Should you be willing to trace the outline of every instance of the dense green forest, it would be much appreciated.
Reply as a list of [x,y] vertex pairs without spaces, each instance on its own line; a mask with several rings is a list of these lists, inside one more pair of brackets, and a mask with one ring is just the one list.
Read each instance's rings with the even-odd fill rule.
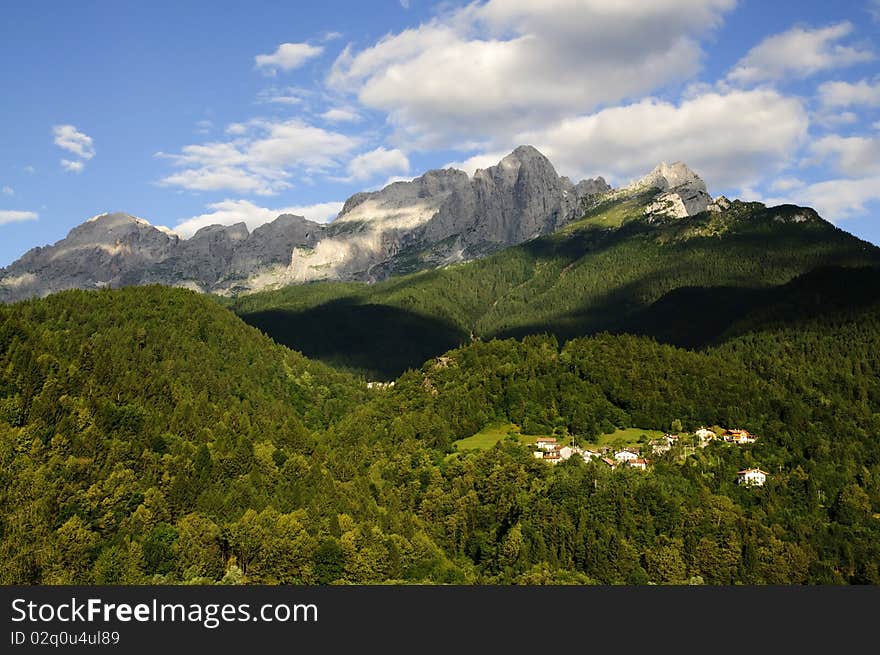
[[774,304],[791,280],[820,266],[880,266],[880,248],[859,240],[822,219],[812,210],[789,205],[767,208],[763,204],[736,202],[722,213],[704,213],[686,220],[644,221],[642,205],[636,202],[602,204],[562,230],[476,261],[389,279],[374,285],[350,283],[317,283],[243,296],[226,301],[238,315],[283,344],[325,362],[379,380],[391,380],[429,357],[469,342],[471,338],[520,337],[536,333],[553,333],[560,341],[601,332],[644,334],[670,344],[694,348],[720,343],[741,316]]
[[[567,583],[880,583],[880,274],[874,269],[824,268],[791,281],[810,257],[801,262],[730,265],[730,270],[759,277],[758,294],[714,344],[696,351],[661,343],[650,337],[607,332],[566,340],[548,332],[513,339],[480,338],[402,373],[391,387],[367,388],[366,379],[331,369],[271,341],[214,300],[186,291],[155,287],[93,292],[71,291],[0,308],[0,583],[14,583]],[[740,447],[717,443],[687,453],[678,448],[654,459],[647,473],[576,459],[550,466],[511,438],[487,450],[453,453],[453,443],[499,421],[514,423],[530,434],[551,434],[586,445],[618,427],[690,431],[703,424],[742,427],[760,436],[756,444]],[[479,280],[478,263],[377,285],[373,292],[441,303],[440,290],[462,287],[468,274]],[[836,230],[817,223],[818,237],[802,236],[829,263],[853,264],[871,254],[835,241]],[[329,287],[315,285],[287,293],[291,302],[314,308]],[[736,471],[753,465],[770,473],[765,487],[738,486]],[[509,258],[527,268],[526,280],[547,261],[520,247]],[[491,325],[500,332],[546,320],[537,314]],[[338,296],[369,305],[360,286],[337,285]],[[449,301],[448,324],[467,327],[456,314],[468,308]],[[486,298],[473,302],[475,320],[490,320]],[[668,292],[660,274],[649,296]],[[522,283],[499,274],[511,290]]]

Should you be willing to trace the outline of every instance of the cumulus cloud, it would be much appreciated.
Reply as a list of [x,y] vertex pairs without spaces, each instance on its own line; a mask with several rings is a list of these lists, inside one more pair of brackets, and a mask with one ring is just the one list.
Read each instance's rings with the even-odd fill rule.
[[847,175],[856,177],[874,173],[880,174],[880,138],[857,136],[844,137],[837,135],[829,135],[816,140],[809,149],[814,156],[817,163],[830,159],[837,170]]
[[347,168],[349,175],[348,179],[361,181],[370,179],[380,174],[386,174],[394,172],[405,173],[409,171],[410,164],[406,155],[399,149],[387,149],[383,147],[379,147],[371,151],[357,155],[349,163]]
[[769,198],[764,201],[769,205],[789,203],[812,207],[823,217],[832,221],[839,221],[865,214],[871,204],[880,201],[880,176],[832,179],[823,181],[798,189],[793,196],[784,196],[777,198]]
[[880,106],[880,81],[871,83],[864,79],[854,83],[842,81],[831,81],[821,84],[818,89],[820,100],[825,107],[834,108],[840,108],[858,106],[876,107]]
[[647,92],[690,77],[699,70],[702,52],[698,42],[721,23],[724,13],[734,7],[734,0],[668,0],[652,3],[610,3],[605,0],[492,0],[460,8],[414,28],[390,35],[359,52],[348,46],[334,63],[327,83],[336,90],[353,93],[364,106],[386,112],[396,129],[398,141],[411,147],[458,146],[475,138],[498,137]]
[[0,225],[16,222],[35,220],[38,220],[38,213],[29,211],[5,210],[0,210]]
[[54,142],[57,146],[83,159],[88,160],[92,158],[95,154],[92,138],[84,133],[77,130],[75,126],[67,124],[53,126]]
[[4,195],[13,196],[15,192],[14,193],[14,189],[10,186],[3,186],[0,190],[0,191]]
[[784,192],[803,187],[806,184],[801,180],[795,177],[782,177],[774,180],[770,185],[770,189],[775,192]]
[[60,164],[65,171],[79,173],[84,169],[85,162],[93,158],[95,154],[93,139],[70,124],[53,125],[54,141],[55,145],[79,158],[75,160],[71,159],[61,159]]
[[350,122],[359,122],[362,118],[358,112],[348,107],[335,107],[337,108],[332,108],[319,115],[324,120],[331,123]]
[[207,205],[208,212],[182,220],[175,226],[174,231],[182,237],[189,238],[201,228],[211,225],[232,225],[243,221],[251,231],[261,225],[272,221],[282,214],[292,214],[302,216],[313,221],[323,223],[330,222],[341,210],[344,203],[335,201],[303,206],[295,206],[272,209],[258,206],[246,200],[234,200],[228,199]]
[[248,192],[260,195],[271,195],[291,186],[290,179],[296,171],[306,175],[338,168],[342,162],[360,143],[359,138],[315,127],[299,120],[279,121],[254,120],[247,123],[236,123],[228,126],[226,133],[236,137],[228,141],[187,145],[178,154],[157,153],[158,157],[165,158],[181,170],[161,179],[159,185],[176,186],[195,191],[229,190],[241,193]]
[[321,46],[315,46],[305,43],[282,43],[272,54],[260,54],[255,57],[255,64],[256,68],[273,75],[279,70],[290,71],[300,67],[309,60],[320,55],[325,49]]
[[874,53],[866,48],[838,43],[853,32],[853,26],[848,20],[822,28],[812,29],[797,27],[767,38],[748,52],[734,67],[727,77],[730,81],[741,84],[747,84],[793,77],[804,78],[822,71],[846,66],[874,59]]
[[446,168],[454,168],[464,171],[472,176],[479,169],[486,169],[499,163],[502,158],[506,156],[509,152],[496,151],[478,154],[461,161],[456,161],[450,162],[443,167]]
[[60,161],[62,168],[66,171],[76,173],[80,173],[84,168],[84,162],[80,160],[75,160],[61,159]]
[[806,137],[810,120],[801,100],[767,89],[710,93],[684,100],[676,104],[649,98],[636,103],[607,109],[592,115],[565,119],[544,130],[520,134],[517,138],[518,143],[532,143],[548,156],[562,173],[577,178],[602,174],[619,183],[642,176],[660,161],[682,160],[702,176],[710,187],[724,189],[746,186],[783,167]]

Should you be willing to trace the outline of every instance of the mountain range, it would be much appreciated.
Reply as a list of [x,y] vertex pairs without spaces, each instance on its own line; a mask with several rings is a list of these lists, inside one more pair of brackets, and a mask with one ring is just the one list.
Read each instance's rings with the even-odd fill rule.
[[642,179],[615,191],[601,177],[576,183],[558,175],[550,161],[532,146],[520,146],[493,167],[477,170],[472,177],[457,169],[432,170],[408,182],[395,182],[378,191],[358,193],[347,200],[337,218],[327,225],[287,213],[249,232],[244,223],[207,226],[186,240],[166,228],[153,227],[148,221],[123,213],[105,213],[87,220],[54,245],[34,248],[0,272],[0,301],[9,302],[71,288],[120,287],[155,283],[230,296],[315,280],[378,281],[399,274],[476,259],[509,246],[558,231],[601,202],[619,202],[646,195],[652,199],[645,207],[646,216],[685,218],[719,206],[711,201],[704,182],[682,163],[661,164]]

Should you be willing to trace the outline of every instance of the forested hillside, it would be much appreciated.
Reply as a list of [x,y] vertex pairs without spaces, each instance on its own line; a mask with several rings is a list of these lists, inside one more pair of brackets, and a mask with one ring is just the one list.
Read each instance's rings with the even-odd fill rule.
[[812,210],[791,206],[767,208],[758,203],[735,202],[721,214],[708,212],[683,220],[644,220],[642,204],[629,201],[601,205],[563,230],[473,262],[396,278],[375,285],[319,283],[244,296],[228,301],[236,313],[277,340],[312,357],[364,373],[376,379],[391,379],[428,358],[476,337],[518,337],[547,331],[562,340],[603,331],[645,334],[676,345],[699,347],[714,343],[741,317],[774,297],[762,292],[821,266],[880,266],[880,249],[855,238],[819,218]]
[[[791,283],[778,311],[732,325],[725,343],[696,353],[637,336],[603,334],[562,342],[552,335],[477,341],[404,374],[390,387],[368,389],[364,380],[341,374],[275,344],[211,300],[188,292],[152,287],[99,292],[71,292],[0,308],[0,518],[3,583],[363,583],[374,582],[591,583],[880,583],[880,309],[878,272],[829,269]],[[513,437],[483,451],[458,451],[453,443],[499,421],[518,425],[526,434],[550,434],[588,446],[616,427],[690,431],[703,424],[745,428],[760,437],[754,445],[718,444],[653,456],[649,471],[618,469],[576,458],[554,465],[537,460]],[[769,473],[767,485],[755,489],[736,484],[738,470],[758,466]],[[822,303],[822,293],[853,288],[837,305]]]

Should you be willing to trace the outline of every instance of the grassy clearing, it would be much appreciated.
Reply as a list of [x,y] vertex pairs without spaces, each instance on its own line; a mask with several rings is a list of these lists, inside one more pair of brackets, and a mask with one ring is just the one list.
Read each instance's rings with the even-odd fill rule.
[[603,203],[586,213],[584,217],[565,226],[561,233],[567,233],[591,227],[604,229],[621,227],[626,221],[644,216],[645,199],[640,196],[620,203],[610,202]]
[[484,450],[492,448],[495,444],[511,435],[515,436],[521,445],[533,445],[541,435],[523,435],[518,425],[503,422],[488,425],[479,432],[469,437],[455,441],[452,446],[458,452],[470,450]]
[[589,442],[593,446],[608,446],[617,447],[636,446],[640,445],[643,436],[648,440],[655,439],[663,436],[664,432],[656,430],[651,430],[639,428],[626,428],[624,429],[617,429],[613,433],[600,435],[597,442]]

